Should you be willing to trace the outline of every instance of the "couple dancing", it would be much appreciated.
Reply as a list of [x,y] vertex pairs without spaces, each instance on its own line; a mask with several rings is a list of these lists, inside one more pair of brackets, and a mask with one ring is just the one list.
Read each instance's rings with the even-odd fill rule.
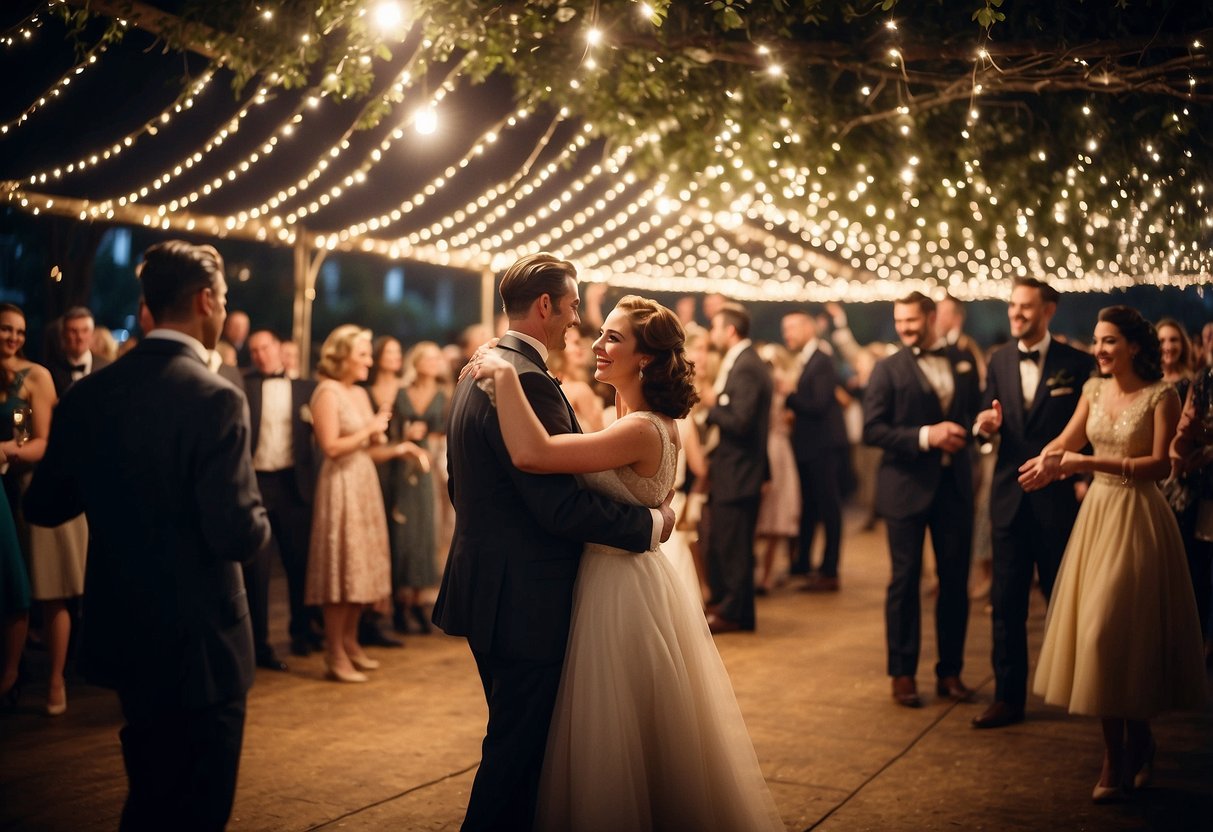
[[449,424],[450,488],[456,511],[456,529],[433,620],[447,632],[468,637],[489,704],[488,727],[463,829],[544,830],[771,830],[784,828],[763,778],[729,681],[699,606],[657,547],[674,525],[668,502],[679,444],[674,419],[683,416],[696,399],[681,324],[669,310],[644,298],[626,296],[609,315],[595,344],[596,378],[615,387],[620,418],[605,431],[583,436],[564,394],[546,369],[547,351],[563,347],[565,330],[579,323],[576,273],[572,264],[542,253],[523,257],[506,271],[499,287],[511,328],[494,350],[481,350],[473,361],[476,378],[463,379],[454,396]]

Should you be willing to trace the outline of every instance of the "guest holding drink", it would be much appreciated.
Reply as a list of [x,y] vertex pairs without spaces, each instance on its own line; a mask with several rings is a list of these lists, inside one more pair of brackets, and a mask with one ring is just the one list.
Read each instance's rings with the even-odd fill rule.
[[[15,523],[20,549],[6,549],[0,558],[20,560],[24,550],[33,579],[33,596],[45,602],[46,641],[51,660],[46,709],[47,715],[56,716],[66,712],[64,673],[70,632],[70,619],[62,599],[83,592],[84,542],[74,548],[74,555],[63,569],[47,539],[53,530],[32,527],[25,523],[21,509],[21,501],[35,464],[42,459],[49,434],[52,411],[57,401],[53,379],[47,369],[24,358],[22,351],[26,340],[26,317],[18,306],[0,303],[0,367],[3,373],[0,403],[0,465],[8,466],[2,480]],[[20,599],[14,599],[14,610],[5,605],[5,638],[14,648],[6,650],[4,689],[11,689],[16,680],[16,664],[10,682],[7,664],[13,652],[18,652],[27,626],[28,602],[22,612]],[[4,568],[4,573],[25,574],[26,564],[9,563]],[[72,586],[71,591],[57,591],[65,577]],[[84,520],[71,521],[77,527],[83,527]]]
[[367,390],[356,385],[367,380],[371,364],[371,332],[354,325],[341,325],[324,342],[316,372],[321,379],[311,400],[315,438],[324,455],[317,482],[306,585],[306,603],[322,605],[325,624],[327,677],[340,682],[366,682],[368,677],[361,671],[376,669],[378,662],[366,655],[356,637],[361,607],[383,601],[391,592],[388,530],[375,462],[396,458],[424,459],[424,452],[408,440],[388,445],[386,433],[391,415],[390,405],[374,410]]

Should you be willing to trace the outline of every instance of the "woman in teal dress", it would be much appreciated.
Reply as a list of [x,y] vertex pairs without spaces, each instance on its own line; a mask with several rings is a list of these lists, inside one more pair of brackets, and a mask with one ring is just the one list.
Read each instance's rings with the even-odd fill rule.
[[411,440],[430,454],[428,462],[406,459],[397,466],[388,509],[390,538],[393,558],[393,579],[397,629],[403,628],[406,610],[423,633],[430,631],[428,607],[432,603],[431,592],[440,579],[436,558],[435,488],[432,473],[433,463],[431,437],[444,432],[447,407],[450,397],[449,367],[440,347],[432,341],[422,341],[411,348],[405,357],[403,384],[396,397],[392,429],[401,432],[393,441]]
[[[27,549],[18,534],[15,518],[18,514],[23,482],[27,480],[31,465],[40,459],[45,449],[54,397],[53,383],[46,369],[29,361],[22,356],[26,329],[25,315],[19,307],[0,303],[0,429],[0,469],[3,473],[4,498],[0,507],[0,618],[3,622],[3,669],[0,678],[0,700],[15,702],[21,653],[26,638],[31,591],[23,550]],[[44,407],[31,407],[31,402],[40,402],[48,397],[51,403]],[[23,436],[15,437],[15,425],[23,423]]]

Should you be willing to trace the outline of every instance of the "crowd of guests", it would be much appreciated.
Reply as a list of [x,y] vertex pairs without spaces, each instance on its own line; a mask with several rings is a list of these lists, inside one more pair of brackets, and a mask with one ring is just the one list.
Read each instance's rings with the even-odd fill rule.
[[[898,344],[858,344],[840,304],[791,309],[781,319],[780,341],[756,343],[746,307],[716,294],[677,303],[700,400],[678,425],[682,447],[676,494],[677,528],[663,550],[703,607],[713,634],[757,629],[757,598],[790,586],[810,594],[843,590],[843,505],[854,500],[868,528],[883,520],[892,568],[885,608],[889,672],[896,704],[921,707],[917,679],[923,595],[934,598],[937,648],[934,689],[940,698],[968,702],[974,694],[961,680],[970,597],[991,600],[996,700],[973,724],[994,729],[1023,720],[1029,680],[1026,623],[1033,584],[1050,600],[1062,589],[1067,610],[1092,589],[1064,568],[1098,543],[1070,540],[1084,500],[1107,502],[1105,483],[1161,485],[1188,567],[1181,582],[1169,575],[1165,592],[1185,586],[1198,615],[1197,637],[1208,643],[1213,545],[1213,322],[1194,338],[1172,318],[1150,324],[1125,308],[1101,317],[1094,346],[1049,331],[1060,297],[1044,281],[1018,281],[1008,304],[1009,342],[984,348],[964,332],[964,305],[950,296],[937,301],[916,292],[893,305]],[[491,333],[477,324],[448,347],[429,341],[407,344],[351,324],[338,327],[322,342],[313,373],[300,366],[296,346],[234,310],[209,353],[209,368],[243,390],[250,413],[249,453],[272,535],[243,565],[257,666],[271,671],[289,669],[272,645],[268,610],[274,559],[280,560],[289,602],[289,651],[298,657],[322,650],[328,679],[357,684],[380,665],[363,646],[402,646],[401,635],[430,632],[430,613],[453,520],[445,483],[445,422],[458,371]],[[0,607],[4,629],[0,697],[15,703],[23,679],[21,656],[31,640],[41,641],[51,658],[46,713],[67,711],[64,672],[83,588],[89,530],[82,515],[53,527],[26,519],[22,499],[48,443],[56,402],[77,380],[121,359],[115,342],[85,308],[71,308],[55,324],[46,367],[25,359],[26,320],[21,308],[3,303],[0,308],[0,458],[6,500],[0,501]],[[1108,798],[1146,771],[1153,748],[1146,720],[1161,707],[1186,704],[1179,694],[1121,708],[1094,695],[1076,707],[1062,678],[1081,663],[1052,606],[1039,692],[1080,712],[1103,716],[1108,752],[1096,799]],[[588,292],[582,327],[567,330],[566,348],[549,362],[584,432],[600,430],[617,416],[609,390],[594,381],[599,293]],[[1139,401],[1150,405],[1148,447],[1132,447],[1119,422]],[[1114,614],[1131,622],[1141,594],[1163,590],[1143,584],[1134,597],[1110,599]],[[1093,407],[1113,416],[1110,436],[1088,431],[1085,421]],[[1163,521],[1135,503],[1120,513],[1152,529]],[[935,572],[923,592],[924,544],[929,531]],[[1170,638],[1188,622],[1169,620],[1152,638]],[[1103,376],[1116,386],[1092,387],[1087,379]],[[1125,447],[1105,461],[1107,443]],[[41,628],[29,633],[31,607]]]

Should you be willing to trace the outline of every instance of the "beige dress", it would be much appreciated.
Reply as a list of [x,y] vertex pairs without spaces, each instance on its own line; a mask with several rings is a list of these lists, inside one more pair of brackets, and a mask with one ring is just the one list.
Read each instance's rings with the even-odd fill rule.
[[[335,459],[324,457],[317,479],[304,602],[313,605],[332,603],[372,603],[390,595],[390,559],[386,517],[376,467],[366,450],[361,449]],[[336,381],[324,380],[319,383],[312,397],[312,409],[322,396],[337,396],[340,436],[346,436],[365,429],[374,417],[368,394],[361,388],[347,388]]]
[[[1207,698],[1200,626],[1184,550],[1176,520],[1155,482],[1136,478],[1124,484],[1119,476],[1097,472],[1078,514],[1060,568],[1047,618],[1046,631],[1033,689],[1049,703],[1067,707],[1071,713],[1117,718],[1148,719],[1168,709],[1203,709]],[[1171,388],[1162,381],[1143,390],[1113,423],[1101,400],[1109,382],[1098,378],[1089,380],[1082,391],[1090,406],[1086,429],[1096,455],[1123,458],[1152,453],[1155,408]]]

